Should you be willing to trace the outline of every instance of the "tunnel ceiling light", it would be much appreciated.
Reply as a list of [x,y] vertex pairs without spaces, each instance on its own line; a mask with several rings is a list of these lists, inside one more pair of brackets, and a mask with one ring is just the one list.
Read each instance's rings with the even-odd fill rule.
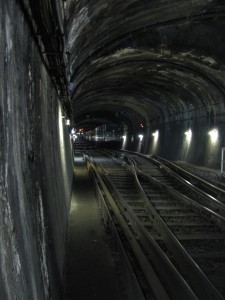
[[138,136],[140,140],[141,142],[143,139],[143,135],[141,134]]
[[192,138],[192,131],[190,128],[189,130],[185,132],[186,137],[187,141],[189,141],[190,142]]
[[218,130],[216,129],[212,129],[214,130],[209,131],[210,138],[212,143],[215,144],[218,140]]

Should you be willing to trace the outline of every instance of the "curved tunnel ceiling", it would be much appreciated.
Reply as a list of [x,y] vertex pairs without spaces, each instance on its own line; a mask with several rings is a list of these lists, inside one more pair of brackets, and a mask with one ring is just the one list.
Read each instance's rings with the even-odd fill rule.
[[178,113],[187,113],[202,107],[209,110],[213,110],[213,105],[223,102],[225,97],[225,68],[224,64],[225,54],[225,37],[224,33],[225,23],[225,1],[213,0],[160,0],[103,0],[77,0],[67,0],[66,5],[67,50],[70,69],[70,87],[75,123],[92,128],[108,121],[119,123],[122,119],[117,116],[123,112],[128,115],[122,120],[128,122],[133,120],[150,122],[155,119],[163,120]]

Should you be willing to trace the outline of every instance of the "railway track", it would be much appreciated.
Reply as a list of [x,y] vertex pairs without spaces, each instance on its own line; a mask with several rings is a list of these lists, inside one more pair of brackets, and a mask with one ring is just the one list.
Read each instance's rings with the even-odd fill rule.
[[225,206],[221,199],[224,195],[221,189],[219,200],[213,196],[219,193],[210,186],[211,196],[206,189],[200,189],[195,176],[195,185],[170,168],[155,158],[147,158],[136,154],[116,152],[103,153],[89,152],[88,164],[98,183],[113,219],[124,248],[143,291],[143,299],[225,299]]

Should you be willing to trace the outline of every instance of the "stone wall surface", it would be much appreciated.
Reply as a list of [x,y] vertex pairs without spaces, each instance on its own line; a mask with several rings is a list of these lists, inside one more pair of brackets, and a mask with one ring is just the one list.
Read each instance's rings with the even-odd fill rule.
[[[220,169],[221,165],[221,152],[223,147],[225,147],[225,133],[224,135],[225,122],[224,117],[220,117],[225,115],[225,110],[222,106],[219,111],[213,112],[210,118],[207,116],[200,118],[197,116],[189,118],[171,121],[172,122],[162,122],[158,124],[155,124],[154,128],[150,128],[148,140],[146,135],[143,144],[142,152],[148,154],[155,154],[171,160],[177,160],[184,161],[201,166],[216,169]],[[151,134],[158,130],[158,140],[156,141],[153,135]],[[217,137],[211,135],[212,131],[217,131]]]
[[70,196],[73,172],[73,166],[68,129],[62,116],[63,112],[54,87],[46,69],[41,60],[38,50],[19,4],[15,1],[0,1],[0,64],[1,68],[0,77],[0,299],[38,299],[61,299],[65,249],[65,240],[70,200]]

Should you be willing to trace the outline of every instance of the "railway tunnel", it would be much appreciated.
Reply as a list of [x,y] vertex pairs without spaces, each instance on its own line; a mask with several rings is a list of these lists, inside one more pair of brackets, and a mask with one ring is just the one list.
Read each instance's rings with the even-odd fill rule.
[[63,299],[67,232],[74,174],[74,146],[72,129],[76,131],[76,135],[86,141],[115,147],[186,163],[219,171],[221,166],[221,153],[225,145],[225,34],[225,3],[221,0],[167,0],[163,1],[129,0],[95,0],[62,0],[47,1],[9,0],[0,2],[0,43],[1,47],[0,64],[1,68],[0,81],[1,96],[0,101],[0,134],[1,140],[0,163],[0,265],[0,299]]

